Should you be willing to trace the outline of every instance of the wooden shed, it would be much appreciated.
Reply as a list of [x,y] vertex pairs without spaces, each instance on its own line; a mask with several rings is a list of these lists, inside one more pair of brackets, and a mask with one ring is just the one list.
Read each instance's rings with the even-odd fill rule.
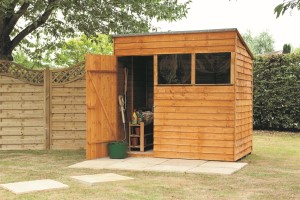
[[[253,69],[252,64],[253,56],[237,29],[220,29],[212,30],[122,35],[113,36],[114,48],[114,56],[86,55],[87,111],[87,160],[107,156],[107,142],[121,140],[124,134],[118,100],[119,95],[126,96],[126,138],[129,143],[129,154],[133,156],[143,156],[171,158],[197,159],[231,161],[235,161],[252,152],[252,133]],[[148,113],[147,117],[153,117],[152,123],[135,125],[130,124],[133,110],[140,110],[144,113]],[[138,142],[134,142],[133,138],[138,138]],[[136,126],[139,132],[135,133]]]

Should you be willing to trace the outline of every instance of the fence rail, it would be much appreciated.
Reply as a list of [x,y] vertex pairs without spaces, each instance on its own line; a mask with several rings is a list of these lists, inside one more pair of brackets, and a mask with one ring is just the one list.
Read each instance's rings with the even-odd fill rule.
[[85,107],[85,92],[86,88],[85,83],[85,63],[83,62],[65,69],[53,70],[46,69],[44,70],[33,70],[25,68],[15,63],[7,61],[0,61],[0,149],[74,149],[85,148]]

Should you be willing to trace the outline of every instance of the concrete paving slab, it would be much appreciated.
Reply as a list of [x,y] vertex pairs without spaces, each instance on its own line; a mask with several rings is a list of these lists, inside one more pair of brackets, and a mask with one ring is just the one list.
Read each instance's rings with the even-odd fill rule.
[[109,182],[115,181],[128,180],[132,180],[133,178],[120,175],[112,173],[104,173],[106,174],[101,174],[87,175],[75,176],[71,176],[71,178],[82,183],[89,185],[93,185],[98,183]]
[[120,163],[116,163],[112,165],[106,167],[106,169],[112,169],[125,170],[142,171],[144,170],[144,168],[148,167],[150,166],[148,165],[153,166],[153,164],[138,162],[134,163],[135,162],[118,162]]
[[156,165],[154,164],[160,164],[165,162],[169,160],[170,159],[160,158],[151,158],[147,157],[143,158],[129,157],[130,158],[126,158],[124,162],[131,163],[144,163]]
[[214,161],[211,161],[207,162],[200,166],[205,167],[214,167],[229,168],[240,169],[247,165],[247,163],[230,162],[228,162]]
[[227,174],[231,174],[247,165],[247,163],[225,162],[214,161],[198,160],[171,159],[159,158],[150,158],[148,157],[144,158],[130,157],[125,159],[117,159],[103,158],[95,160],[86,161],[70,166],[72,168],[80,168],[103,169],[112,169],[123,170],[142,171],[173,172],[188,173],[204,173]]
[[196,167],[208,162],[209,161],[203,160],[192,160],[176,159],[170,159],[168,160],[162,164],[164,165],[168,165],[183,166],[190,166],[191,168],[195,166]]
[[49,179],[45,179],[43,180],[39,180],[29,181],[10,183],[4,184],[0,184],[1,187],[10,191],[16,194],[20,194],[34,192],[41,191],[45,191],[57,189],[65,189],[70,187],[60,182]]
[[200,166],[195,168],[185,171],[187,172],[185,173],[201,173],[218,174],[223,174],[227,175],[232,174],[237,171],[239,170],[235,168],[215,167],[206,167]]
[[117,160],[114,164],[105,166],[104,169],[112,169],[125,170],[142,171],[147,167],[152,166],[166,162],[169,159],[155,158],[128,158],[121,162],[117,162]]
[[104,158],[100,158],[102,159],[89,160],[85,161],[69,166],[69,168],[81,168],[98,169],[106,169],[107,167],[116,163],[124,162],[126,160],[124,159],[116,159]]
[[165,165],[161,164],[159,165],[155,165],[150,167],[144,168],[144,171],[148,171],[163,172],[178,172],[183,173],[188,170],[195,167],[194,165],[194,167],[188,166],[183,166],[169,165]]
[[145,166],[143,165],[142,167],[138,166],[129,165],[127,166],[112,166],[111,168],[107,168],[107,169],[116,170],[121,170],[136,171],[144,171]]

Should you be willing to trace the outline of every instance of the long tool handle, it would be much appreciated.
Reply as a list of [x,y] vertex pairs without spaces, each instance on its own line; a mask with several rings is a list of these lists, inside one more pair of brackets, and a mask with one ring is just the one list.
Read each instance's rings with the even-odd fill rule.
[[124,99],[122,95],[119,95],[118,101],[119,100],[120,109],[122,116],[122,120],[123,124],[125,124],[125,120],[124,109]]
[[126,110],[127,104],[127,89],[128,75],[128,69],[126,66],[124,69],[124,110]]

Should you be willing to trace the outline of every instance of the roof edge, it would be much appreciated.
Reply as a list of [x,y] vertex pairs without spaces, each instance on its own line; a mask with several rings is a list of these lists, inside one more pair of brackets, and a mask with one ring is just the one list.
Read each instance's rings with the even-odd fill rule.
[[139,36],[156,35],[172,34],[176,34],[193,33],[198,33],[215,32],[226,32],[237,31],[237,28],[229,28],[225,29],[216,29],[198,30],[180,31],[173,31],[159,32],[155,32],[139,33],[121,34],[110,35],[114,38],[121,37],[130,37]]
[[236,32],[243,45],[244,45],[252,60],[254,60],[254,56],[251,51],[250,49],[244,40],[242,36],[238,30],[237,28],[236,31]]

